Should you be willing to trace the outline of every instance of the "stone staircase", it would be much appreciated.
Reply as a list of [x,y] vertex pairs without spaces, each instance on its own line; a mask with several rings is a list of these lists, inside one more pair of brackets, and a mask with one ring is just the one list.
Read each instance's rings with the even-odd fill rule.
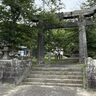
[[84,65],[80,64],[69,64],[59,65],[61,64],[54,65],[48,64],[46,65],[39,65],[32,67],[32,69],[29,75],[22,83],[22,84],[27,85],[35,85],[39,86],[37,85],[44,86],[61,86],[76,87],[83,87],[83,70],[82,66]]

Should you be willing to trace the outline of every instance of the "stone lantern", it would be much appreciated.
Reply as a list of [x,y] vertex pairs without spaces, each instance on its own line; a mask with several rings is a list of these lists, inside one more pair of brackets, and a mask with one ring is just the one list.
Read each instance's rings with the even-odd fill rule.
[[4,60],[8,60],[10,58],[9,53],[9,46],[5,45],[4,44],[3,49],[2,51],[3,55],[2,59]]
[[9,52],[10,52],[9,49],[10,45],[6,42],[3,41],[0,45],[1,46],[2,58],[0,59],[6,60],[10,59]]

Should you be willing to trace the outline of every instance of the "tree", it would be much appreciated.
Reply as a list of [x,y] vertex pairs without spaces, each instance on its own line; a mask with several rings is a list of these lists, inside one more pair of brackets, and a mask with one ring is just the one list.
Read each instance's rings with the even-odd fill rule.
[[[36,16],[39,10],[40,9],[38,9],[34,6],[35,0],[2,0],[2,4],[0,4],[0,23],[1,27],[0,25],[1,34],[0,34],[2,38],[1,37],[1,41],[4,40],[8,42],[9,43],[15,44],[17,42],[16,40],[18,39],[16,39],[18,35],[20,37],[18,33],[20,32],[20,24],[21,24],[22,27],[23,27],[22,25],[26,25],[27,26],[26,28],[31,27],[32,27],[33,23],[34,25],[34,21],[36,18]],[[55,1],[55,0],[51,0],[53,4]],[[22,30],[21,31],[25,31],[25,29],[25,28],[23,30],[23,28],[21,28]],[[17,31],[18,29],[18,25],[19,27],[19,32]]]
[[[2,4],[0,5],[0,11],[1,13],[0,13],[0,16],[1,18],[0,18],[1,26],[0,26],[0,29],[1,29],[1,34],[0,34],[1,35],[1,41],[5,40],[6,42],[10,43],[11,45],[15,45],[17,43],[17,39],[19,38],[17,36],[19,36],[19,37],[22,36],[22,35],[19,36],[20,32],[21,31],[22,34],[22,31],[25,31],[25,29],[23,29],[24,28],[22,25],[25,24],[25,26],[29,26],[30,27],[30,24],[32,21],[31,20],[34,13],[36,12],[36,9],[34,9],[33,4],[34,3],[34,0],[2,0]],[[21,25],[21,27],[23,27],[23,28],[21,28],[21,29],[23,29],[23,30],[19,30],[19,32],[18,32],[18,27],[20,29],[20,25]],[[29,22],[27,23],[27,22]],[[27,27],[26,28],[27,28]],[[27,30],[28,31],[28,30]]]
[[86,0],[86,2],[82,4],[82,8],[89,8],[95,5],[96,4],[96,0]]
[[[36,48],[37,44],[37,41],[36,40],[38,36],[36,35],[40,32],[42,32],[43,28],[44,30],[46,26],[43,25],[47,25],[45,24],[48,23],[52,23],[53,11],[52,12],[48,12],[44,10],[40,10],[40,8],[38,9],[34,6],[35,0],[2,0],[2,4],[0,6],[0,13],[1,11],[0,15],[1,19],[0,17],[0,26],[1,24],[0,28],[1,34],[0,32],[1,41],[0,39],[1,43],[3,40],[9,44],[11,44],[11,46],[14,50],[14,47],[21,45],[24,45],[31,48],[32,50],[32,48]],[[48,0],[47,4],[51,3],[52,5],[55,4],[56,4],[55,0]],[[45,2],[43,3],[47,3],[43,0],[41,0]],[[50,17],[47,16],[49,15]],[[41,27],[43,26],[44,26],[45,27]],[[43,22],[47,22],[45,23]],[[35,23],[35,27],[34,25]]]

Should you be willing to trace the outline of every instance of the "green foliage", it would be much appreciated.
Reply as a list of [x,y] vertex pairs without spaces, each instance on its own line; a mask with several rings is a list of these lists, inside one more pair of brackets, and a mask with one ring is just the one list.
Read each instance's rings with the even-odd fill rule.
[[33,33],[34,35],[34,29],[36,29],[32,27],[31,29],[30,24],[32,23],[31,19],[33,18],[34,13],[36,13],[37,9],[34,9],[34,0],[2,0],[2,4],[0,6],[0,13],[1,11],[0,15],[1,19],[0,17],[0,32],[1,30],[0,37],[1,37],[0,39],[1,43],[3,40],[7,42],[13,46],[16,46],[21,44],[19,43],[24,44],[21,42],[25,42],[24,46],[25,45],[27,44],[27,46],[29,42],[33,40],[29,40],[32,38],[31,34]]
[[86,0],[86,2],[82,4],[84,5],[81,7],[88,8],[89,8],[95,5],[96,4],[96,0]]
[[70,30],[66,29],[68,30],[62,29],[56,29],[54,30],[49,30],[46,34],[46,43],[45,41],[46,46],[46,50],[49,51],[53,51],[51,50],[57,48],[55,47],[63,48],[65,54],[67,54],[71,55],[73,53],[78,52],[78,30],[76,29],[68,29]]
[[[35,7],[34,4],[35,0],[2,0],[2,4],[0,4],[0,41],[2,42],[3,40],[7,42],[13,46],[23,45],[27,46],[31,48],[36,48],[37,44],[37,38],[38,32],[42,31],[43,27],[42,26],[46,27],[45,22],[48,23],[55,23],[57,22],[55,14],[55,12],[45,12],[43,11],[39,12],[39,24],[41,24],[41,27],[40,25],[38,29],[38,26],[34,26],[34,24],[33,20],[36,19],[36,15],[38,15],[38,11],[41,11]],[[56,0],[50,0],[52,1],[48,0],[53,4],[54,2],[54,5]]]
[[46,29],[48,26],[48,24],[52,25],[60,23],[59,22],[59,20],[56,15],[54,11],[50,12],[41,12],[39,15],[39,21],[40,19],[39,27],[42,28],[42,27]]
[[[66,54],[70,54],[74,53],[78,51],[78,31],[75,27],[75,29],[65,29],[67,30],[62,29],[48,30],[48,26],[55,25],[57,26],[60,25],[64,24],[65,21],[63,21],[61,22],[56,15],[54,9],[49,10],[51,11],[42,10],[44,11],[37,9],[34,5],[34,1],[36,0],[2,0],[2,4],[0,6],[0,32],[0,40],[1,42],[4,40],[8,42],[8,43],[12,45],[12,47],[23,45],[28,47],[34,51],[35,53],[37,47],[37,43],[38,33],[40,32],[44,32],[45,38],[45,45],[46,51],[51,51],[49,50],[55,49],[55,47],[63,48],[65,53]],[[56,1],[58,0],[47,0],[49,1],[43,0],[46,3],[50,5],[51,4],[52,4],[56,5]],[[34,21],[36,25],[34,27]]]
[[42,0],[45,4],[50,4],[48,3],[56,4],[56,0]]
[[88,50],[89,56],[96,58],[96,28],[93,26],[91,26],[87,28],[87,34],[88,46]]

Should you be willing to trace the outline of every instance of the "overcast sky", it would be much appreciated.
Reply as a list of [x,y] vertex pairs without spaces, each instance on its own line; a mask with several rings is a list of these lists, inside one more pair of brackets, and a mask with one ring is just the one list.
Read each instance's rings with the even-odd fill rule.
[[[61,0],[63,1],[65,5],[65,7],[64,11],[69,11],[76,10],[80,9],[80,7],[82,4],[83,3],[87,0]],[[64,2],[64,1],[65,1],[66,2]]]
[[[87,0],[60,0],[64,3],[65,7],[62,11],[64,12],[68,11],[79,10],[82,3],[83,3]],[[38,6],[41,6],[41,4],[40,0],[37,0],[36,3]]]

